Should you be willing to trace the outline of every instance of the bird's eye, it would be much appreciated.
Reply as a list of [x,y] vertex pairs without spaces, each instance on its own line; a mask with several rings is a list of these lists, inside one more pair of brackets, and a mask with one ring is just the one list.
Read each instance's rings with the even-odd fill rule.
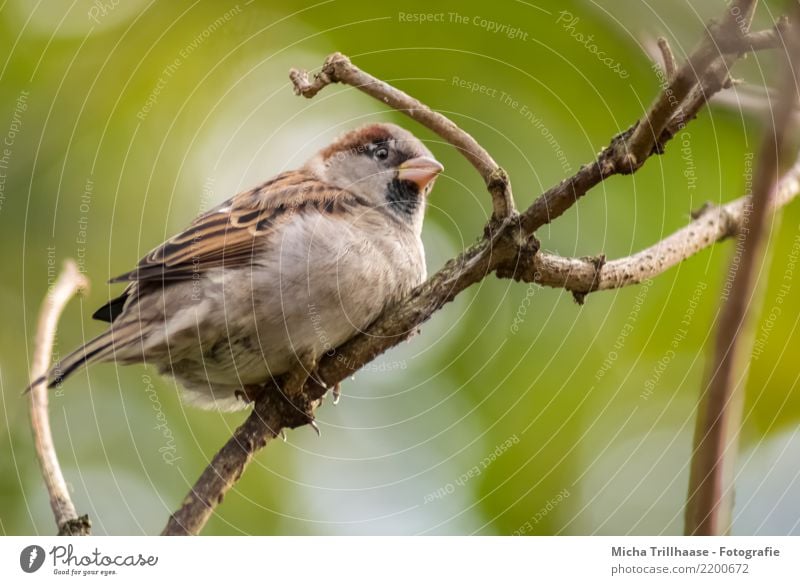
[[387,159],[389,155],[389,152],[387,147],[379,147],[374,151],[374,155],[377,160],[381,160],[382,161]]

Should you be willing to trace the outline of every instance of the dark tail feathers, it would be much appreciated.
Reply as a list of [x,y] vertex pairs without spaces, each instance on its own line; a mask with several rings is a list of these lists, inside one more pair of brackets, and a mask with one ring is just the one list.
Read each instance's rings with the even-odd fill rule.
[[[115,343],[112,334],[112,330],[110,329],[72,352],[51,367],[49,371],[35,380],[25,389],[24,394],[29,392],[35,386],[47,382],[47,388],[51,388],[61,383],[71,374],[83,366],[93,362],[99,361],[106,357],[112,355]],[[115,341],[117,346],[121,346],[119,338]],[[119,331],[115,335],[119,337]]]

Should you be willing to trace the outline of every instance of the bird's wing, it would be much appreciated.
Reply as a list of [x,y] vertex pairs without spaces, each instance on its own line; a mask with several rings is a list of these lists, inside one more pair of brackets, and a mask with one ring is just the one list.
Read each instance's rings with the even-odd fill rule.
[[147,254],[133,270],[114,278],[111,282],[135,281],[142,282],[160,282],[191,279],[195,275],[216,267],[235,268],[250,266],[255,251],[260,250],[269,243],[272,234],[295,215],[314,211],[325,214],[338,214],[354,207],[369,205],[366,201],[352,193],[326,184],[303,171],[291,171],[282,174],[254,189],[237,195],[194,220],[190,226]]

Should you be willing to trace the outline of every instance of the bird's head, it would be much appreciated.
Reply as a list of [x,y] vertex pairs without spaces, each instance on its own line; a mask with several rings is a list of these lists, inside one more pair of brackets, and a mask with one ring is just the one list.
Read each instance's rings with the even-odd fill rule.
[[384,208],[404,221],[408,221],[414,225],[421,225],[427,195],[431,190],[435,179],[443,168],[419,139],[406,130],[395,125],[382,123],[364,126],[343,135],[312,158],[306,167],[322,181],[336,187],[350,191],[370,201],[374,206]]

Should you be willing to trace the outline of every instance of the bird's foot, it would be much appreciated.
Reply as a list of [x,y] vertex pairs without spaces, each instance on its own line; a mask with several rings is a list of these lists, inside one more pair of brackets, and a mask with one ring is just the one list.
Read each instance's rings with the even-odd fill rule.
[[289,371],[286,377],[284,387],[290,398],[302,393],[304,387],[307,381],[311,380],[315,383],[325,388],[325,386],[318,378],[316,371],[318,363],[318,357],[314,351],[308,351],[308,352],[296,354],[297,362],[296,367]]
[[320,430],[314,415],[314,409],[321,396],[317,398],[311,397],[305,391],[306,383],[310,380],[324,390],[327,386],[320,380],[317,373],[318,357],[313,351],[296,354],[297,362],[296,367],[289,371],[284,379],[283,388],[284,394],[289,403],[307,420],[303,423],[311,426],[320,437]]

